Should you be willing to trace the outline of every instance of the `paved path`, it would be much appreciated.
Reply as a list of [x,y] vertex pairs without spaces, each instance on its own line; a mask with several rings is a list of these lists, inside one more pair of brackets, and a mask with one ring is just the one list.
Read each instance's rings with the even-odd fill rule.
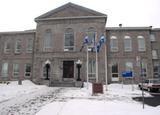
[[[144,97],[144,103],[151,106],[155,107],[160,105],[160,93],[149,93],[153,96],[151,97]],[[134,99],[134,100],[142,102],[142,97],[136,97],[132,99]]]

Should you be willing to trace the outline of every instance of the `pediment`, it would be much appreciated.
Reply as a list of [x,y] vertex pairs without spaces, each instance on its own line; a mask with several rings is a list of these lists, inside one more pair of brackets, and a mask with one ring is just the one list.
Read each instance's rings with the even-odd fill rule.
[[60,7],[50,11],[36,18],[35,20],[44,19],[52,19],[57,18],[61,18],[65,17],[63,18],[70,17],[79,17],[92,16],[92,17],[96,16],[94,17],[98,16],[102,16],[107,17],[107,15],[101,13],[87,8],[71,3],[68,3]]

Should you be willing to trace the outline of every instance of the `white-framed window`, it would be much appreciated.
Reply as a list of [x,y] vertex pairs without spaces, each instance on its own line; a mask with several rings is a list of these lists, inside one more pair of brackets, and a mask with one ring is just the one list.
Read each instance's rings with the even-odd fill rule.
[[48,49],[52,48],[52,34],[51,29],[47,29],[45,32],[44,37],[44,47],[43,45],[44,51],[48,51]]
[[16,39],[15,46],[15,53],[20,53],[21,51],[21,40],[20,39]]
[[138,51],[146,51],[145,38],[143,36],[139,36],[137,37],[138,41]]
[[94,60],[89,60],[88,65],[88,74],[90,78],[91,78],[95,77],[96,73],[96,61]]
[[4,48],[4,53],[9,53],[11,49],[10,46],[10,42],[9,41],[5,41]]
[[150,41],[152,42],[156,41],[155,35],[154,34],[150,34]]
[[124,39],[124,51],[128,52],[131,51],[132,51],[132,40],[130,36],[125,36]]
[[25,65],[25,77],[31,77],[31,71],[32,65],[28,63],[26,64]]
[[143,77],[147,77],[147,63],[143,61],[142,64],[142,69],[141,72],[142,70],[142,75]]
[[8,63],[6,62],[2,64],[1,76],[4,77],[8,77]]
[[27,53],[32,53],[33,47],[33,40],[34,39],[30,38],[28,39],[27,40]]
[[117,52],[118,50],[118,40],[116,36],[111,36],[110,39],[110,48],[111,52]]
[[157,50],[152,50],[152,59],[158,59],[158,57]]
[[118,63],[113,63],[111,66],[111,73],[112,81],[119,81],[119,74],[118,67]]
[[154,62],[153,65],[153,74],[155,78],[160,78],[160,66],[159,62]]
[[13,77],[19,77],[19,71],[20,67],[19,69],[19,64],[15,63],[13,65]]
[[133,71],[133,63],[131,62],[127,62],[125,63],[126,71]]
[[66,29],[64,37],[64,51],[73,51],[74,49],[74,33],[73,29],[69,28],[67,29]]
[[87,32],[87,34],[89,41],[88,47],[88,51],[92,51],[92,49],[95,45],[96,39],[96,32],[94,28],[92,27],[90,27]]

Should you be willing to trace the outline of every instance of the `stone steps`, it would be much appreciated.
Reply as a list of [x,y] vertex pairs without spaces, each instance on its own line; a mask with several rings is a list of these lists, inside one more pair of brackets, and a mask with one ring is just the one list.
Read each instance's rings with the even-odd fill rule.
[[69,82],[65,81],[61,82],[55,81],[57,82],[50,82],[49,86],[52,87],[75,87],[75,82]]

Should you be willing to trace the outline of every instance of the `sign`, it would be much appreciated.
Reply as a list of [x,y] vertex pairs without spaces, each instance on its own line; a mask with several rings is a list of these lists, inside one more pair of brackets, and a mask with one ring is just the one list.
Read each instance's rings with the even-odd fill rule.
[[101,83],[92,83],[92,93],[94,94],[98,93],[102,93],[103,95],[103,84]]
[[122,72],[122,77],[127,78],[133,77],[132,71],[126,71]]

